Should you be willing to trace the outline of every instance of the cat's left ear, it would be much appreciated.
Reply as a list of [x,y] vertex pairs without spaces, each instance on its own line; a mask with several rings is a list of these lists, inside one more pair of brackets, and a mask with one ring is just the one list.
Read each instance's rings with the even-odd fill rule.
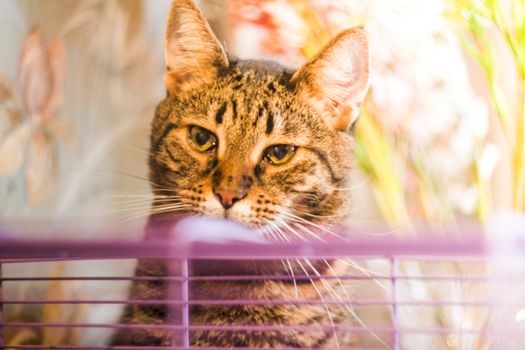
[[349,129],[356,120],[359,114],[359,108],[365,97],[369,86],[369,71],[370,61],[368,39],[365,31],[360,28],[352,28],[339,34],[316,55],[294,74],[291,81],[299,95],[322,114],[329,125],[335,130],[344,131]]

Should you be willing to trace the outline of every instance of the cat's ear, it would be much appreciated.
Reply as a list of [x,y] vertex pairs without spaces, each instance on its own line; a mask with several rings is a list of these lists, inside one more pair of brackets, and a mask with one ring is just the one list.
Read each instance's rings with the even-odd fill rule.
[[370,60],[367,34],[362,28],[352,28],[339,34],[316,55],[295,73],[292,78],[292,83],[301,97],[315,108],[325,117],[326,121],[333,129],[343,131],[348,129],[356,120],[359,114],[359,108],[365,97],[369,86],[369,72]]
[[167,70],[165,77],[166,86],[169,92],[174,94],[183,91],[208,83],[217,77],[220,69],[228,67],[228,59],[224,49],[214,34],[203,14],[192,0],[174,0],[170,9],[166,34],[165,55]]

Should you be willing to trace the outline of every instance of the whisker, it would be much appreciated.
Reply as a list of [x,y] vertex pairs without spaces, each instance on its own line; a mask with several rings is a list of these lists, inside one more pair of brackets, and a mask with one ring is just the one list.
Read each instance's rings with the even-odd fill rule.
[[274,231],[277,236],[283,240],[288,243],[290,243],[290,240],[285,233],[283,233],[281,229],[272,221],[265,218],[264,219],[270,227],[271,226],[276,230]]
[[74,171],[82,172],[86,172],[102,174],[107,174],[123,176],[139,180],[149,182],[147,183],[154,184],[147,178],[142,176],[130,174],[123,172],[107,170],[97,170],[93,169],[87,170],[78,170],[78,169]]
[[346,213],[327,215],[322,215],[310,214],[312,213],[298,211],[298,213],[303,215],[315,218],[322,218],[320,219],[329,218],[327,219],[339,218],[347,216],[347,214]]
[[298,221],[305,224],[310,225],[317,228],[338,238],[344,241],[347,239],[343,237],[334,232],[333,232],[322,226],[309,221],[305,219],[286,211],[283,211],[281,215],[285,216],[290,219]]
[[272,224],[270,223],[272,222],[267,222],[267,225],[260,225],[261,229],[262,228],[272,241],[279,241],[279,240],[276,236],[272,228],[273,227],[267,226]]
[[180,210],[178,209],[183,209],[188,208],[184,206],[176,207],[171,206],[169,207],[164,207],[155,209],[149,208],[151,207],[145,208],[141,210],[137,209],[133,210],[125,210],[117,211],[113,212],[116,214],[121,213],[126,213],[130,212],[131,216],[128,217],[128,218],[121,222],[119,222],[120,224],[124,223],[128,221],[127,219],[129,219],[129,221],[154,214],[158,214],[167,213],[174,211],[174,212]]
[[[373,336],[377,340],[388,348],[388,345],[374,332],[369,329],[366,325],[358,316],[353,308],[349,305],[343,302],[344,301],[335,290],[322,276],[311,262],[307,259],[303,259],[314,272],[324,286],[327,291],[340,302],[342,307],[346,308],[353,318]],[[346,289],[343,285],[341,279],[337,275],[331,266],[327,261],[323,259],[323,260],[327,265],[341,288],[348,301],[350,298]]]
[[171,208],[174,209],[182,208],[191,207],[191,205],[182,203],[183,204],[170,204],[162,205],[155,207],[152,208],[152,212],[156,212]]
[[[99,197],[104,198],[139,198],[150,197],[157,196],[152,193],[150,192],[146,193],[137,193],[117,194],[119,193],[113,194],[102,195]],[[161,195],[159,196],[156,197],[159,197],[163,195]]]
[[297,226],[300,229],[304,232],[313,237],[313,238],[322,242],[325,243],[326,241],[319,236],[314,232],[303,226],[301,223],[297,222],[293,222],[293,225]]
[[382,275],[375,272],[371,270],[364,268],[360,266],[352,260],[350,259],[336,259],[340,262],[357,270],[361,272],[368,277],[369,277],[380,287],[386,291],[389,292],[388,288],[379,280],[371,276],[374,274],[381,276],[379,277],[389,277],[386,275]]
[[181,198],[183,197],[178,195],[156,194],[151,193],[147,195],[140,195],[136,194],[132,195],[119,195],[103,196],[99,197],[102,199],[117,200],[135,200],[154,199],[175,198]]
[[259,225],[260,228],[268,235],[270,239],[274,241],[278,241],[279,240],[277,236],[275,234],[271,227],[266,226],[262,225]]
[[295,278],[294,270],[293,269],[289,259],[285,259],[288,266],[290,270],[291,276],[293,281],[294,287],[295,298],[298,299],[299,299],[299,296],[297,282]]
[[[154,182],[150,179],[146,177],[117,171],[101,170],[89,170],[89,172],[93,173],[97,173],[108,174],[117,175],[127,177],[138,180],[144,181],[149,184],[156,190],[158,190],[164,192],[178,192],[184,189],[179,188],[177,189],[171,188],[165,188],[161,185]],[[81,170],[76,170],[79,171],[83,171]]]
[[[281,259],[281,261],[286,271],[292,278],[292,279],[294,286],[294,290],[295,298],[299,300],[299,295],[297,283],[295,276],[295,274],[289,259]],[[279,227],[275,226],[272,222],[268,220],[268,224],[271,225],[267,227],[260,225],[260,227],[264,230],[268,229],[270,234],[274,237],[274,233],[278,236],[280,231]],[[286,236],[284,236],[285,241],[286,240]],[[276,231],[273,230],[278,230]]]
[[[281,219],[277,219],[278,223],[286,227],[289,231],[291,233],[298,238],[303,241],[306,241],[306,238],[301,235],[289,225],[286,221],[286,220]],[[284,236],[284,233],[283,234]]]
[[115,201],[107,203],[102,203],[101,206],[112,207],[131,207],[143,205],[151,206],[160,205],[168,203],[173,203],[180,202],[180,198],[161,198],[157,199],[154,198],[150,199],[134,199],[118,201]]
[[[299,295],[297,283],[295,276],[295,274],[289,259],[285,259],[286,263],[286,265],[283,259],[281,259],[281,263],[282,262],[284,267],[287,272],[292,278],[292,279],[294,286],[294,290],[295,298],[298,299]],[[277,230],[274,232],[279,236],[283,236],[284,240],[289,242],[289,240],[284,233],[282,233],[278,226],[276,226],[273,222],[268,220],[268,224],[272,226],[268,227],[271,233],[273,230]]]
[[144,155],[149,157],[150,154],[148,150],[141,149],[137,147],[127,143],[121,145],[132,150],[144,156]]
[[165,209],[161,211],[152,210],[145,213],[141,213],[140,215],[135,215],[117,223],[117,225],[120,225],[130,221],[145,217],[150,215],[153,214],[173,213],[184,210],[185,209],[191,208],[191,205],[183,205],[185,206],[176,207],[168,209]]
[[110,203],[103,206],[103,207],[109,208],[105,211],[108,213],[115,213],[132,211],[141,210],[151,210],[171,207],[177,205],[187,204],[176,202],[170,199],[166,199],[159,202],[156,203],[158,204],[141,201],[139,202],[133,202],[121,204],[114,204]]
[[311,284],[318,295],[320,299],[323,304],[332,327],[337,349],[339,350],[340,346],[339,345],[339,341],[332,314],[322,295],[322,294],[311,277],[306,269],[297,258],[296,261],[301,268],[305,274],[309,279]]
[[[149,202],[150,202],[152,206],[161,205],[168,203],[172,203],[173,204],[178,203],[182,203],[181,200],[184,197],[166,197],[164,198],[152,198],[152,200],[147,202]],[[119,202],[115,202],[115,204],[120,204],[118,203],[127,204],[136,204],[145,203],[146,201],[143,199],[139,199],[135,200],[125,201]]]

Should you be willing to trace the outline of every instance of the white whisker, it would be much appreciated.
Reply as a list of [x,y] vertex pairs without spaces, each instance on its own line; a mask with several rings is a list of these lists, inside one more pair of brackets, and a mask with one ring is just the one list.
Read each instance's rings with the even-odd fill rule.
[[294,222],[292,223],[304,232],[313,237],[313,238],[322,242],[324,243],[327,242],[312,231],[305,227],[300,223],[296,222]]
[[330,322],[333,330],[333,334],[335,339],[336,344],[336,348],[339,349],[340,348],[339,343],[339,341],[332,314],[322,295],[321,291],[320,291],[306,269],[301,263],[298,259],[296,261],[310,281],[314,289],[318,295],[320,299],[323,304]]
[[[358,316],[351,306],[345,303],[343,299],[339,296],[333,287],[327,282],[313,265],[308,259],[303,259],[308,265],[320,279],[326,290],[341,303],[340,307],[341,306],[348,310],[348,311],[357,322],[363,327],[377,340],[388,348],[388,345],[374,332],[369,329],[366,325]],[[343,291],[348,301],[350,298],[347,291],[342,282],[330,265],[326,260],[323,260],[327,265],[336,279],[339,285]]]
[[192,207],[190,206],[192,205],[181,205],[179,206],[174,206],[170,208],[159,210],[152,209],[152,210],[145,213],[137,214],[139,215],[134,215],[124,220],[118,222],[117,225],[121,225],[121,224],[148,216],[152,214],[158,214],[173,213],[184,210]]
[[381,277],[390,277],[386,275],[381,275],[371,270],[367,269],[364,268],[360,266],[352,260],[350,259],[336,259],[340,262],[357,270],[361,272],[368,277],[372,278],[373,281],[379,286],[386,291],[389,292],[389,289],[377,279],[371,276],[374,275],[372,274],[378,275]]
[[333,232],[322,226],[309,221],[305,219],[293,214],[289,212],[283,211],[282,215],[293,221],[303,223],[307,225],[310,225],[323,231],[333,236],[342,240],[346,241],[347,240],[343,237],[334,232]]
[[304,237],[295,230],[288,224],[286,220],[281,219],[277,219],[278,223],[286,227],[289,231],[292,234],[298,238],[302,241],[306,241],[305,237]]
[[298,299],[299,297],[297,282],[295,278],[295,275],[291,264],[289,259],[286,259],[287,264],[290,270],[291,275],[293,280],[294,286],[295,298]]

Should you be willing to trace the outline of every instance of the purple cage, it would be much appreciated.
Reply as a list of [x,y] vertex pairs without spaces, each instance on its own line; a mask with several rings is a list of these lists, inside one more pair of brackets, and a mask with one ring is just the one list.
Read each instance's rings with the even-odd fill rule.
[[[155,239],[142,242],[100,241],[32,241],[0,238],[0,349],[108,349],[107,345],[69,344],[6,345],[4,334],[9,330],[25,328],[40,329],[106,329],[146,327],[172,330],[177,339],[176,345],[168,349],[193,349],[188,341],[190,332],[198,330],[235,331],[260,331],[281,330],[282,326],[264,325],[224,326],[192,325],[189,310],[192,305],[225,305],[303,303],[320,302],[365,310],[376,306],[388,311],[388,322],[381,324],[356,324],[352,327],[334,325],[338,332],[350,332],[358,335],[372,332],[384,339],[384,344],[375,348],[404,349],[412,337],[441,337],[457,343],[449,348],[519,349],[524,340],[525,328],[525,240],[515,239],[496,248],[480,235],[469,235],[461,239],[437,238],[429,236],[420,239],[404,240],[391,238],[357,239],[346,241],[276,243],[224,242],[210,243]],[[302,279],[336,278],[354,283],[366,282],[383,284],[382,297],[370,298],[367,294],[327,301],[275,300],[192,300],[189,290],[192,283],[199,280],[222,280],[291,279],[289,275],[193,275],[188,268],[190,262],[203,259],[213,260],[351,259],[355,262],[372,261],[382,267],[381,274],[368,270],[353,270],[352,274],[312,276],[297,274],[292,278]],[[21,268],[44,262],[65,261],[84,261],[88,264],[94,261],[107,260],[117,261],[128,259],[160,259],[172,261],[170,275],[161,278],[170,282],[171,292],[168,300],[109,300],[104,298],[52,300],[22,297],[15,300],[2,297],[2,290],[14,284],[40,282],[68,283],[72,282],[131,281],[143,278],[130,275],[95,276],[91,275],[63,276],[38,276],[22,277],[5,273],[5,267],[15,263]],[[45,305],[82,304],[88,306],[110,304],[133,304],[162,303],[169,306],[173,315],[170,323],[165,325],[73,322],[57,323],[8,321],[3,310],[14,305]],[[474,310],[485,318],[478,324],[459,320],[430,325],[412,323],[406,320],[407,311],[418,312],[429,308],[439,311],[445,320],[467,314],[465,310]],[[414,295],[415,284],[440,286],[443,296],[422,298]],[[476,285],[483,292],[447,299],[442,297],[453,296],[448,291],[461,289],[463,284]],[[131,346],[118,349],[157,349],[160,347]],[[476,268],[460,270],[448,266],[468,266]],[[290,325],[290,329],[302,329],[308,326]]]

